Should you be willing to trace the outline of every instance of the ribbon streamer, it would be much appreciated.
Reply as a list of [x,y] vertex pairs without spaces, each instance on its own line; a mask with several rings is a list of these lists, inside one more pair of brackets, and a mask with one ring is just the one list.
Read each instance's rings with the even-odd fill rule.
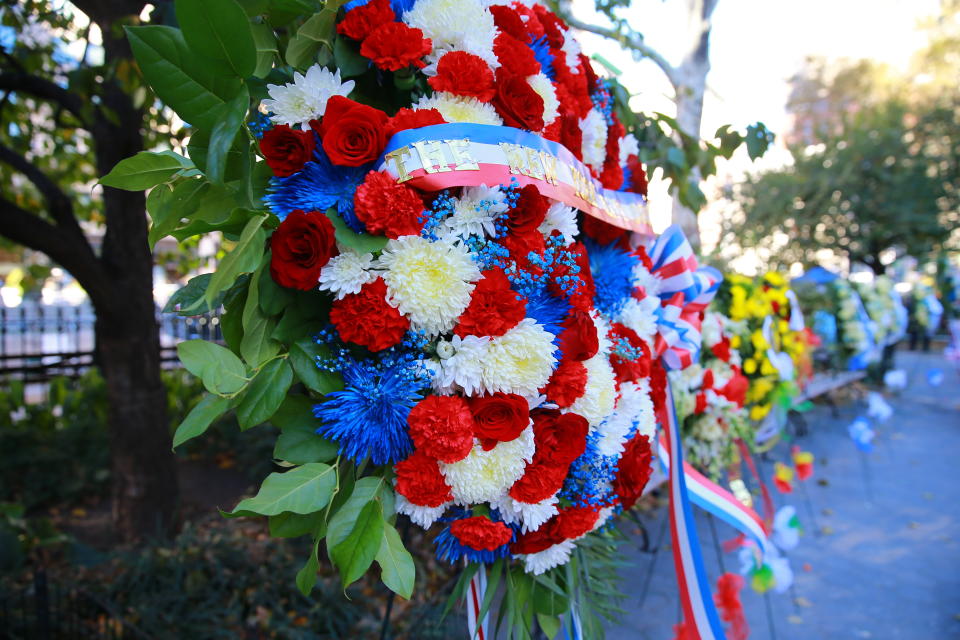
[[489,610],[483,617],[482,621],[478,621],[487,586],[486,568],[482,564],[471,578],[466,595],[468,630],[472,640],[488,640]]

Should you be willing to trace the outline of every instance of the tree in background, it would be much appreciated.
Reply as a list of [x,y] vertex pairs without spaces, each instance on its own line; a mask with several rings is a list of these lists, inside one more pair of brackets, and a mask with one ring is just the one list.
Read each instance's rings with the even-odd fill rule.
[[119,160],[170,139],[170,128],[136,71],[122,27],[135,23],[146,2],[134,0],[73,0],[73,4],[33,0],[3,9],[2,23],[13,37],[4,40],[0,71],[0,235],[17,244],[42,253],[67,270],[85,288],[96,314],[96,361],[107,383],[112,464],[113,514],[116,531],[127,540],[165,532],[172,523],[178,490],[166,411],[166,394],[160,378],[160,347],[152,284],[153,261],[147,239],[146,205],[144,192],[94,187],[98,176],[108,173]]

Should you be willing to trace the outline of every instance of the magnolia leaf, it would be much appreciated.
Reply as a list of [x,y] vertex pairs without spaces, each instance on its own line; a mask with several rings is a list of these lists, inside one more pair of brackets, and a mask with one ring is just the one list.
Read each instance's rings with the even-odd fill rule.
[[251,365],[255,367],[273,357],[279,352],[280,346],[271,336],[276,325],[276,320],[267,317],[262,311],[259,302],[260,284],[262,280],[260,276],[268,262],[268,257],[264,256],[259,267],[251,278],[242,317],[244,334],[241,340],[240,349],[241,356]]
[[335,235],[337,243],[352,249],[361,253],[369,253],[383,250],[389,239],[384,236],[378,236],[362,233],[358,233],[349,228],[340,216],[337,214],[336,209],[329,209],[326,214],[333,224],[335,229]]
[[[175,10],[177,19],[185,40],[191,50],[204,57],[224,64],[220,66],[231,70],[236,77],[245,78],[253,74],[257,59],[257,54],[249,21],[242,7],[234,0],[175,0]],[[204,60],[197,63],[204,64]]]
[[153,188],[147,198],[147,210],[151,218],[151,225],[148,235],[148,244],[153,247],[159,240],[171,234],[179,224],[181,219],[186,213],[196,208],[201,200],[206,182],[202,180],[195,180],[191,179],[178,182],[171,192],[164,184]]
[[338,8],[343,3],[338,0],[333,0],[326,3],[323,10],[313,15],[302,24],[294,37],[290,39],[285,54],[285,61],[291,66],[298,69],[306,68],[313,62],[320,47],[325,45],[332,50],[332,42],[335,35],[335,25]]
[[415,581],[415,566],[411,555],[404,546],[400,536],[395,528],[388,523],[384,523],[383,534],[380,546],[375,558],[381,569],[381,578],[385,585],[403,598],[410,599]]
[[241,501],[232,512],[248,511],[262,515],[277,515],[286,511],[291,513],[308,514],[321,510],[327,505],[334,491],[336,483],[336,469],[330,466],[322,463],[310,463],[293,469],[284,473],[271,473],[265,480],[256,496]]
[[[261,270],[258,287],[259,291],[259,304],[262,311],[269,316],[274,316],[280,314],[288,304],[295,299],[294,291],[278,285],[272,278],[269,267]],[[269,265],[269,258],[270,254],[268,251],[265,262]]]
[[247,429],[267,421],[281,405],[293,381],[292,371],[285,359],[275,359],[266,364],[262,370],[254,377],[236,411],[239,424],[242,429]]
[[350,534],[334,546],[330,552],[331,559],[340,571],[342,585],[344,589],[361,577],[367,570],[373,562],[380,548],[384,524],[381,504],[376,500],[366,503],[360,511]]
[[208,305],[224,290],[228,288],[241,273],[254,271],[263,253],[266,235],[262,227],[266,216],[254,216],[248,221],[235,246],[227,254],[221,262],[210,281],[204,299]]
[[[168,300],[162,311],[164,313],[172,313],[176,312],[180,309],[190,306],[198,300],[202,300],[205,291],[213,274],[207,273],[191,278],[186,285],[177,290]],[[194,313],[200,314],[205,313],[210,310],[208,307],[204,306]]]
[[100,179],[101,185],[132,191],[141,191],[149,189],[170,179],[179,171],[193,167],[192,162],[188,159],[172,152],[155,152],[141,151],[135,155],[124,159],[117,163],[110,172]]
[[248,111],[250,97],[245,86],[234,98],[217,109],[216,119],[212,129],[206,157],[206,176],[214,183],[218,184],[223,182],[229,152],[234,145],[234,141]]
[[[368,503],[376,499],[383,491],[386,482],[382,477],[370,476],[357,480],[350,495],[331,517],[328,523],[327,536],[327,543],[328,551],[345,539],[353,529],[362,508]],[[389,517],[393,512],[383,509],[384,517]]]
[[187,441],[204,433],[213,421],[220,416],[229,408],[230,399],[215,395],[205,395],[200,401],[187,415],[175,431],[172,444],[174,448]]
[[345,37],[339,35],[334,42],[333,51],[336,67],[340,70],[342,77],[347,78],[353,77],[361,75],[370,68],[370,61],[359,53],[358,46]]
[[300,424],[282,430],[275,443],[274,454],[275,458],[296,464],[304,464],[310,462],[326,462],[336,458],[338,451],[338,445],[334,442],[325,439],[316,432],[316,422],[308,427]]
[[301,593],[305,596],[309,595],[317,581],[317,575],[319,568],[318,553],[319,539],[316,539],[312,547],[310,556],[304,566],[298,572],[296,576],[296,584]]
[[197,377],[201,378],[208,391],[220,395],[224,395],[236,393],[248,383],[246,368],[237,356],[230,350],[220,345],[200,339],[183,341],[177,345],[178,356],[185,368]]
[[317,366],[316,357],[329,355],[327,349],[315,342],[312,338],[303,338],[290,346],[290,361],[299,380],[310,389],[324,395],[344,389],[342,377],[338,373],[322,370]]
[[320,529],[323,523],[325,514],[322,510],[311,514],[298,514],[287,512],[269,517],[269,527],[270,535],[274,537],[290,538],[302,536]]
[[266,24],[252,24],[251,27],[256,50],[256,65],[252,75],[258,78],[264,78],[269,74],[273,67],[274,57],[278,52],[278,46],[276,37],[270,26]]

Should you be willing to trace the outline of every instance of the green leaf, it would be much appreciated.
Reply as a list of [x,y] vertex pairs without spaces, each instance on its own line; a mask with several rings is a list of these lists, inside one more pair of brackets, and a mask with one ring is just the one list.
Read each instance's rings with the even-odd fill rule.
[[387,587],[402,597],[407,599],[411,596],[415,581],[415,566],[411,555],[404,546],[400,536],[395,528],[388,523],[384,523],[381,543],[375,558],[381,569],[381,579]]
[[215,395],[205,395],[200,401],[187,415],[175,431],[172,444],[174,448],[187,441],[204,433],[213,421],[220,416],[229,408],[230,399]]
[[340,571],[342,585],[344,589],[361,577],[367,570],[373,562],[381,545],[384,523],[381,504],[376,501],[372,501],[363,506],[358,516],[353,529],[348,536],[331,549],[330,555],[331,559]]
[[[236,76],[243,78],[252,75],[256,64],[256,49],[248,18],[242,7],[234,0],[175,0],[176,16],[186,42],[191,50],[207,58],[224,63]],[[201,59],[197,64],[205,64]]]
[[[202,298],[212,276],[213,275],[208,273],[193,277],[188,281],[186,285],[177,290],[168,300],[162,311],[164,313],[172,313],[177,312],[179,308],[186,308]],[[206,313],[210,309],[205,306],[194,312],[198,314]]]
[[301,514],[309,514],[323,509],[332,497],[336,482],[336,469],[323,463],[311,463],[293,469],[284,473],[271,473],[265,480],[256,496],[241,501],[232,512],[248,511],[262,515],[277,515],[285,511]]
[[286,63],[295,68],[300,69],[308,67],[315,59],[320,48],[325,45],[332,51],[337,12],[343,1],[337,0],[332,0],[325,5],[323,10],[313,15],[304,22],[288,43],[285,55]]
[[289,344],[301,339],[305,336],[312,336],[318,333],[328,323],[330,304],[330,297],[318,291],[304,292],[294,292],[295,300],[287,306],[272,336],[276,340]]
[[321,370],[316,363],[316,357],[328,354],[326,348],[316,344],[312,338],[303,338],[290,346],[290,361],[299,380],[310,389],[325,395],[335,391],[342,390],[344,386],[341,375],[335,373]]
[[532,583],[533,595],[532,601],[535,612],[547,615],[559,615],[565,613],[569,608],[569,598],[552,590],[546,586],[537,582]]
[[265,233],[262,227],[266,216],[254,216],[247,223],[236,244],[230,252],[224,257],[210,281],[204,299],[209,306],[215,300],[216,296],[231,285],[241,273],[254,271],[264,251]]
[[223,182],[228,156],[247,113],[249,106],[249,93],[245,86],[234,98],[217,109],[215,121],[211,133],[206,159],[206,176],[214,183],[219,184]]
[[252,32],[256,50],[256,65],[252,75],[258,78],[264,78],[269,74],[273,67],[274,58],[278,51],[278,46],[275,34],[268,24],[257,23],[251,25]]
[[319,539],[316,539],[312,547],[310,556],[304,566],[298,572],[296,576],[296,584],[301,593],[305,596],[309,595],[317,581],[317,575],[319,568],[318,553]]
[[[269,267],[261,270],[259,281],[259,305],[263,312],[270,316],[274,316],[280,314],[287,305],[294,300],[295,296],[292,290],[282,287],[275,282],[271,276]],[[268,250],[266,261],[266,265],[270,263],[269,256],[270,254]]]
[[313,415],[314,402],[310,397],[299,395],[291,395],[286,398],[269,422],[281,429],[281,433],[277,438],[274,450],[274,457],[295,464],[304,464],[310,462],[325,462],[337,457],[338,445],[317,434],[316,430],[320,423]]
[[238,357],[231,351],[220,345],[200,339],[181,342],[177,346],[178,356],[186,369],[201,379],[209,392],[221,395],[232,394],[237,392],[247,384],[247,372],[245,367]]
[[376,236],[364,233],[358,233],[349,228],[340,216],[337,214],[336,209],[329,209],[326,214],[333,224],[335,229],[335,236],[338,243],[361,253],[376,252],[384,248],[388,241],[388,238],[381,236]]
[[298,514],[287,512],[269,517],[269,530],[272,537],[290,538],[297,537],[316,531],[322,526],[325,514],[322,510],[311,514]]
[[266,316],[261,310],[259,302],[259,288],[261,280],[260,276],[265,269],[268,260],[265,255],[263,260],[251,279],[243,312],[242,321],[244,333],[240,345],[241,356],[251,365],[255,367],[276,355],[279,351],[280,345],[271,338],[276,324],[275,320]]
[[359,46],[344,36],[338,36],[335,40],[333,48],[334,59],[336,67],[340,70],[342,77],[347,78],[353,77],[361,75],[370,68],[370,61],[359,53]]
[[244,430],[260,424],[268,420],[281,405],[293,381],[293,373],[285,359],[276,359],[271,361],[254,377],[236,411],[237,416],[240,427]]
[[182,217],[196,207],[201,198],[206,183],[202,180],[181,180],[171,191],[164,185],[156,186],[147,197],[147,210],[151,218],[151,225],[148,235],[148,243],[152,248],[159,240],[168,235],[178,226]]
[[195,126],[208,127],[212,126],[216,108],[235,95],[242,85],[240,79],[226,77],[219,74],[211,66],[199,64],[187,46],[180,31],[172,27],[157,25],[150,25],[125,28],[133,52],[143,75],[158,97],[187,123]]
[[117,163],[110,172],[99,180],[102,185],[130,191],[140,191],[149,189],[168,180],[181,170],[194,167],[189,159],[172,152],[154,152],[142,151],[131,157],[126,158]]
[[[349,497],[331,517],[328,522],[327,537],[327,543],[328,551],[337,545],[347,537],[353,529],[362,508],[369,502],[378,499],[385,487],[385,481],[382,477],[371,476],[358,479]],[[383,512],[385,517],[392,515],[392,511],[385,508]]]
[[560,616],[550,616],[539,613],[537,615],[537,620],[541,629],[546,636],[551,640],[557,636],[562,627],[562,622]]
[[[225,183],[244,180],[245,164],[250,161],[251,154],[250,141],[244,130],[238,130],[225,159],[224,179]],[[212,123],[210,127],[192,131],[190,140],[187,146],[188,154],[198,168],[202,171],[206,171],[211,135]],[[245,198],[238,197],[236,202],[245,206],[249,206]],[[229,213],[231,209],[225,209],[221,218]]]

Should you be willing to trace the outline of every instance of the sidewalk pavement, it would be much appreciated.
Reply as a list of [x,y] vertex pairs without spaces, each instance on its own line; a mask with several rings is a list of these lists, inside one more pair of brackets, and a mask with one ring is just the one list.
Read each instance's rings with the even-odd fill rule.
[[[774,460],[789,462],[789,446],[781,442],[766,460],[756,459],[778,506],[793,504],[806,531],[798,547],[788,554],[796,577],[794,588],[783,594],[756,595],[747,585],[741,594],[753,640],[946,640],[960,637],[960,374],[939,354],[897,353],[897,366],[907,371],[908,387],[899,394],[885,397],[895,412],[885,424],[872,423],[877,434],[873,453],[861,454],[847,434],[847,426],[858,416],[867,414],[863,398],[840,405],[836,417],[822,404],[806,414],[810,433],[796,442],[816,456],[814,476],[805,483],[814,519],[799,487],[790,495],[779,494],[771,484]],[[672,626],[680,619],[679,603],[665,509],[659,509],[642,519],[654,545],[662,530],[665,534],[658,554],[640,551],[640,535],[624,547],[628,564],[620,590],[630,595],[621,605],[626,612],[619,624],[608,627],[608,640],[672,640]],[[739,571],[736,553],[720,555],[706,515],[694,506],[708,576],[714,588],[721,571]],[[728,525],[715,520],[718,540],[728,540],[736,535]],[[944,382],[937,388],[928,383],[927,371],[942,369]]]

